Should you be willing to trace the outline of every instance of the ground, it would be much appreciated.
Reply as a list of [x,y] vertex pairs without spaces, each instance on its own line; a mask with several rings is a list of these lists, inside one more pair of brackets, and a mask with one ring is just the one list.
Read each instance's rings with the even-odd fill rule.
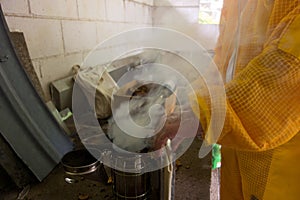
[[[59,164],[49,175],[49,176],[40,183],[35,184],[27,188],[28,193],[24,192],[24,197],[18,199],[31,200],[75,200],[86,197],[90,200],[104,200],[113,199],[112,186],[105,184],[105,180],[100,180],[96,181],[89,178],[76,177],[77,182],[72,184],[66,183],[64,179],[66,175],[64,172],[63,167]],[[198,158],[198,152],[202,142],[196,138],[187,152],[179,159],[181,165],[176,169],[175,194],[175,200],[209,200],[211,171],[210,166],[210,154],[203,159]],[[16,199],[20,192],[20,190],[13,190],[4,194],[0,194],[0,200],[9,200]]]

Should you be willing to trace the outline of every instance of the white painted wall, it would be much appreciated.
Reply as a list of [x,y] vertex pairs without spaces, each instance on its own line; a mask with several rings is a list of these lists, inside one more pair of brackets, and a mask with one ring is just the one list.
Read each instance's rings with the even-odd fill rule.
[[152,12],[153,0],[41,0],[0,0],[9,27],[11,31],[19,31],[24,32],[25,37],[33,64],[47,96],[49,97],[48,87],[50,82],[68,76],[71,72],[71,67],[75,64],[80,64],[91,49],[108,37],[128,29],[139,27],[152,26]]

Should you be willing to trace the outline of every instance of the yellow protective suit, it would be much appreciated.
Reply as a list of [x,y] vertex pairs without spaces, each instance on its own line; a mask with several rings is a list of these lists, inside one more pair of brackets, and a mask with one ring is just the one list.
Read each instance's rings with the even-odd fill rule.
[[[300,130],[300,0],[225,0],[220,25],[220,35],[216,50],[215,61],[225,80],[228,65],[233,53],[236,52],[233,79],[226,84],[227,105],[224,129],[218,141],[222,146],[221,189],[221,200],[300,200],[300,134],[298,134]],[[199,93],[198,100],[200,111],[200,121],[205,131],[210,118],[209,107],[209,97]]]

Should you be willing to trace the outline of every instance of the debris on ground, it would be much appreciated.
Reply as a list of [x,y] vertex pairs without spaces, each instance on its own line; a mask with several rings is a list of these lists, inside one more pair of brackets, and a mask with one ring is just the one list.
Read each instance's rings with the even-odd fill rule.
[[17,198],[17,200],[21,200],[25,199],[25,198],[28,194],[30,190],[30,185],[27,185],[19,194]]
[[108,178],[107,184],[108,183],[109,184],[113,182],[113,180],[111,176]]
[[89,199],[89,195],[85,194],[80,194],[78,197],[79,200],[88,200]]
[[177,159],[175,163],[176,169],[175,167],[176,172],[182,165],[181,161],[178,159]]

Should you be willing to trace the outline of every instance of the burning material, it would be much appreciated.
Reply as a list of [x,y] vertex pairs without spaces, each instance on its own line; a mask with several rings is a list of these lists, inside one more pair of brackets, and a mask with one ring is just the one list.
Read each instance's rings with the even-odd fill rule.
[[[134,152],[146,152],[154,147],[154,135],[162,129],[166,120],[166,116],[172,113],[174,110],[176,102],[176,97],[173,91],[170,90],[169,87],[153,83],[148,83],[144,84],[138,81],[132,81],[127,84],[114,95],[114,102],[113,104],[116,108],[114,119],[110,121],[110,128],[108,132],[108,137],[112,140],[115,145],[124,150]],[[121,129],[119,126],[125,127],[125,130]],[[119,119],[118,123],[115,122]],[[139,130],[145,130],[142,132]]]
[[[174,174],[173,162],[177,155],[184,151],[184,147],[177,148],[185,134],[181,133],[192,132],[190,130],[194,121],[187,118],[188,124],[181,127],[180,132],[178,122],[182,122],[182,114],[186,115],[185,107],[188,101],[189,83],[179,72],[171,67],[156,62],[144,64],[141,59],[139,64],[133,63],[127,65],[123,65],[111,71],[108,69],[115,64],[110,64],[102,71],[96,68],[93,72],[90,77],[95,78],[92,85],[87,88],[84,84],[81,88],[94,91],[90,99],[90,105],[94,106],[97,115],[96,126],[100,124],[101,129],[106,131],[97,131],[97,128],[89,127],[82,133],[84,145],[89,145],[99,149],[102,153],[101,159],[103,164],[112,168],[111,175],[114,193],[117,199],[148,199],[152,194],[154,199],[167,199],[171,197],[171,187],[174,179],[173,172]],[[109,125],[105,124],[105,129],[99,118],[97,106],[107,109],[111,109],[111,114],[108,120]],[[109,95],[108,104],[97,101],[98,92],[105,94],[105,91],[101,91],[105,85]],[[103,71],[107,75],[112,77],[112,79],[106,79],[102,82],[98,82],[103,75]],[[114,80],[115,84],[104,85],[107,81]],[[95,117],[94,111],[92,116]],[[172,155],[176,150],[176,154]],[[84,118],[81,114],[80,117]]]

